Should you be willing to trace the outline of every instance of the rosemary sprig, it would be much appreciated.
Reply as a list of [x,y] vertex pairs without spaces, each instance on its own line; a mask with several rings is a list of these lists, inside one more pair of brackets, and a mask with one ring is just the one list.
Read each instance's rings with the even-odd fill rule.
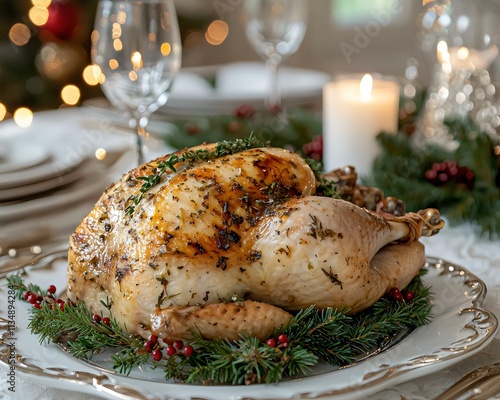
[[[429,289],[423,286],[419,275],[406,289],[414,294],[413,300],[399,302],[384,296],[371,307],[355,315],[349,315],[346,309],[334,309],[316,310],[312,306],[297,313],[287,325],[273,333],[273,337],[283,334],[288,337],[288,345],[273,347],[253,337],[243,336],[240,340],[232,342],[224,340],[207,340],[198,335],[190,345],[195,349],[191,356],[178,355],[164,358],[153,365],[164,369],[165,378],[190,383],[223,384],[275,383],[285,377],[305,374],[321,360],[335,366],[345,366],[353,363],[367,354],[387,344],[397,333],[429,323],[431,308]],[[152,362],[150,353],[144,350],[145,339],[123,331],[114,318],[110,317],[110,324],[96,323],[92,314],[84,304],[68,305],[62,310],[58,307],[52,307],[50,302],[45,302],[39,309],[33,308],[29,327],[32,333],[39,335],[41,343],[58,342],[66,338],[68,349],[74,356],[89,359],[94,355],[113,348],[113,367],[120,373],[129,374],[134,368]],[[7,277],[9,284],[21,295],[27,288],[36,289],[34,285],[25,285],[19,276]]]
[[172,154],[166,159],[158,162],[151,175],[138,177],[143,183],[138,193],[130,197],[128,201],[133,203],[126,208],[126,215],[133,215],[135,208],[143,198],[145,194],[153,187],[159,184],[163,175],[169,172],[177,172],[176,165],[180,163],[187,163],[193,166],[196,162],[209,161],[228,155],[234,154],[248,149],[268,146],[268,143],[260,141],[251,134],[248,138],[236,139],[232,141],[222,141],[217,143],[213,150],[200,148],[202,149],[191,150],[187,149],[182,152]]

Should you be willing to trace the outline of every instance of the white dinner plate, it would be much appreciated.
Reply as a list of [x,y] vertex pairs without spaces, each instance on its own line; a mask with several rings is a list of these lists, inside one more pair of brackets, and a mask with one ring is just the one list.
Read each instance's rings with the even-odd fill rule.
[[0,183],[4,178],[3,174],[11,173],[17,171],[36,166],[48,160],[50,156],[49,151],[43,147],[35,145],[29,141],[25,141],[20,138],[13,138],[6,140],[1,140],[1,134],[0,137]]
[[[134,378],[105,372],[71,356],[55,344],[40,345],[38,337],[31,335],[27,328],[29,321],[29,304],[20,301],[16,302],[16,348],[17,354],[16,373],[26,379],[57,388],[91,393],[110,399],[129,399],[152,400],[197,398],[213,400],[256,399],[298,399],[307,398],[350,399],[363,398],[384,388],[438,371],[474,354],[486,346],[494,337],[499,324],[496,317],[481,306],[486,293],[485,283],[464,268],[436,258],[428,258],[426,265],[428,272],[423,278],[424,284],[432,287],[433,299],[433,318],[430,323],[415,330],[396,345],[355,365],[343,369],[333,370],[323,367],[304,377],[288,380],[275,385],[262,384],[245,386],[206,386],[159,382],[158,377],[135,373]],[[50,256],[33,267],[27,267],[23,276],[27,282],[35,282],[43,288],[51,284],[64,289],[66,277],[66,252],[53,262]],[[8,351],[0,355],[0,367],[9,368]],[[8,329],[6,307],[2,312],[3,324],[0,328],[0,332]],[[2,277],[0,288],[3,292],[7,290],[6,280]],[[7,299],[7,293],[3,293],[2,297]]]
[[[270,90],[270,75],[263,63],[255,62],[239,62],[224,65],[189,68],[181,70],[173,83],[171,95],[165,106],[161,107],[158,113],[172,115],[200,115],[232,114],[239,105],[250,105],[257,109],[264,109]],[[283,66],[279,71],[279,84],[283,105],[290,106],[296,106],[314,104],[320,104],[323,86],[332,79],[330,75],[320,71]]]

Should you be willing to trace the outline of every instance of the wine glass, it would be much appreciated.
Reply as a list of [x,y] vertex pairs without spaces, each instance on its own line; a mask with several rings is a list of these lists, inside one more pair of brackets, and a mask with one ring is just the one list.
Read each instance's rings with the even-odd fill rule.
[[304,37],[307,25],[307,0],[245,0],[244,9],[246,20],[246,34],[250,43],[258,54],[263,57],[270,72],[270,91],[267,105],[273,110],[281,110],[281,97],[278,76],[278,69],[283,60],[298,50]]
[[129,126],[136,131],[138,164],[143,164],[148,149],[144,141],[150,136],[145,129],[152,113],[167,102],[171,85],[181,63],[181,46],[179,28],[173,0],[100,0],[98,4],[92,41],[92,61],[100,69],[99,73],[102,90],[112,105],[119,109],[126,111],[129,118]]

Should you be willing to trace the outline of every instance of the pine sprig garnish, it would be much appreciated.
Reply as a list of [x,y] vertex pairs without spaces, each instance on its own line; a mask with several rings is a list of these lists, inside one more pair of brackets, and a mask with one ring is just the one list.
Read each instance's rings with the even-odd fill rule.
[[[122,330],[114,318],[102,319],[89,311],[83,303],[76,305],[69,303],[58,304],[50,294],[45,297],[43,302],[33,306],[29,327],[32,333],[39,335],[42,343],[63,342],[75,357],[90,359],[96,354],[109,350],[113,351],[113,368],[120,373],[128,375],[134,368],[150,364],[155,368],[163,368],[166,379],[188,383],[227,384],[275,383],[286,377],[293,377],[305,375],[321,360],[335,366],[344,366],[357,362],[372,353],[380,351],[399,333],[428,323],[431,310],[429,289],[423,286],[419,275],[404,291],[406,300],[388,296],[381,297],[371,308],[350,316],[347,309],[331,309],[317,310],[312,306],[297,313],[286,326],[274,332],[269,340],[265,341],[244,334],[238,341],[204,339],[198,334],[190,344],[168,356],[161,354],[157,361],[153,361],[155,351],[163,352],[155,338],[153,345],[154,351],[148,350],[148,341]],[[36,286],[25,285],[19,276],[8,277],[9,283],[20,295],[29,287],[35,290]],[[183,351],[190,347],[188,354]]]
[[22,279],[19,275],[15,274],[7,277],[8,285],[16,291],[16,298],[21,301],[22,297],[22,293],[29,291],[40,294],[43,296],[47,295],[47,291],[41,289],[38,285],[31,283],[25,285]]
[[268,146],[268,142],[263,142],[259,140],[251,134],[248,138],[236,139],[232,141],[225,140],[217,143],[213,150],[202,148],[191,150],[187,149],[181,152],[175,153],[171,155],[165,160],[159,161],[153,170],[153,174],[136,178],[144,182],[139,190],[139,193],[132,196],[127,200],[132,203],[126,209],[126,215],[133,215],[135,208],[143,198],[145,194],[153,187],[161,183],[162,176],[169,172],[177,172],[177,164],[184,164],[193,165],[198,162],[208,161],[229,155],[238,153],[249,149]]
[[75,305],[66,303],[62,310],[51,302],[44,302],[39,309],[34,308],[32,317],[28,326],[33,334],[39,335],[41,343],[65,341],[71,354],[78,358],[91,359],[93,355],[98,354],[109,348],[117,348],[124,347],[134,349],[140,349],[144,343],[143,339],[126,333],[122,330],[114,318],[110,318],[110,325],[95,322],[89,309],[82,303]]

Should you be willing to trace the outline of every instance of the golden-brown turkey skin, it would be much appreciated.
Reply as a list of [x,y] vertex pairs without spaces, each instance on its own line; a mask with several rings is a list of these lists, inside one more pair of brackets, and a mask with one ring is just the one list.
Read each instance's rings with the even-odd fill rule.
[[313,194],[316,184],[314,174],[300,157],[283,149],[266,148],[249,150],[233,155],[193,165],[176,165],[177,172],[168,174],[162,183],[148,191],[131,216],[126,216],[127,199],[138,192],[142,183],[137,177],[150,175],[155,167],[154,162],[133,170],[105,192],[89,215],[85,217],[70,239],[68,274],[68,295],[72,301],[84,301],[91,310],[107,314],[108,310],[100,302],[111,303],[111,311],[116,319],[130,331],[145,334],[156,309],[167,308],[171,305],[192,305],[228,301],[234,293],[242,297],[247,290],[246,280],[249,273],[246,268],[257,257],[250,242],[241,240],[274,200],[282,197]]
[[[73,301],[84,301],[93,312],[109,315],[110,311],[119,323],[131,333],[138,333],[146,337],[152,332],[167,341],[191,337],[195,328],[208,338],[234,338],[243,332],[263,338],[292,317],[288,312],[309,306],[347,308],[354,312],[367,308],[392,287],[404,288],[424,264],[424,247],[417,242],[390,244],[409,235],[414,238],[420,235],[420,217],[414,217],[413,228],[398,220],[391,221],[348,202],[314,195],[316,184],[315,176],[301,157],[282,149],[264,148],[249,150],[210,161],[176,165],[177,172],[167,172],[161,183],[148,190],[131,215],[126,213],[130,197],[137,194],[142,184],[138,177],[152,175],[157,164],[151,163],[133,170],[105,192],[94,208],[70,237],[68,273],[68,296]],[[234,296],[249,299],[240,305],[226,303]]]

